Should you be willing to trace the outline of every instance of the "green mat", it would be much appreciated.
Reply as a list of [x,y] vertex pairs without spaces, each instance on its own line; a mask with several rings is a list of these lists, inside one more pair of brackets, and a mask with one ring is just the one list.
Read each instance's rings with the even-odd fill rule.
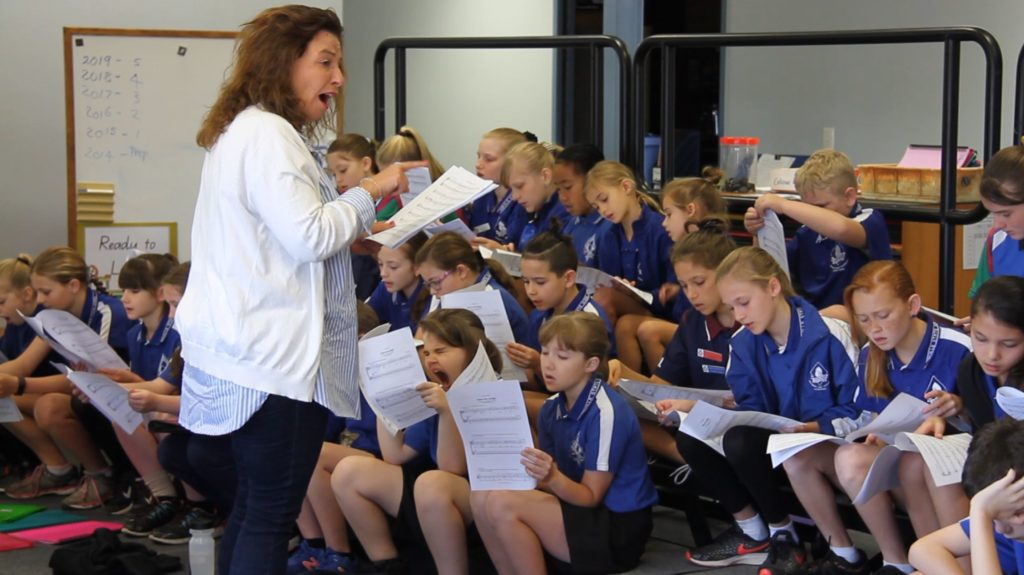
[[47,526],[65,524],[83,521],[89,519],[86,517],[54,509],[50,510],[41,511],[14,521],[0,523],[0,532],[9,532]]
[[36,513],[45,509],[45,506],[36,504],[19,504],[4,502],[0,502],[0,523],[6,523],[18,520]]

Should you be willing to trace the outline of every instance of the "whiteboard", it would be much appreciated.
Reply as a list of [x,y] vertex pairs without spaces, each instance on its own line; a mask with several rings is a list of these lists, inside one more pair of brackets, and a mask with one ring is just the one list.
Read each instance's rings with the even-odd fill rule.
[[109,182],[114,184],[114,222],[177,222],[179,245],[170,247],[183,261],[190,258],[191,225],[205,151],[194,142],[200,123],[214,101],[231,62],[234,43],[234,32],[204,32],[86,29],[65,28],[65,82],[68,123],[68,179],[69,243],[74,246],[78,237],[75,210],[77,182]]

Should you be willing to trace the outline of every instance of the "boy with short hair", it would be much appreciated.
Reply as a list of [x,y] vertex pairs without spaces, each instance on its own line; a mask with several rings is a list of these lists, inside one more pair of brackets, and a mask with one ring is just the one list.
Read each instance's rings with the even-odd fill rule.
[[923,573],[964,573],[957,559],[969,555],[972,572],[978,574],[998,573],[1024,575],[1024,461],[1024,422],[1010,419],[1003,419],[984,427],[972,440],[964,470],[963,483],[966,493],[971,496],[969,518],[932,533],[914,543],[910,551],[910,560],[913,566]]
[[876,210],[861,208],[857,198],[857,182],[853,166],[846,154],[830,149],[822,149],[812,154],[796,173],[795,186],[802,201],[791,201],[774,194],[763,194],[744,215],[744,226],[753,235],[764,225],[763,212],[768,209],[804,224],[787,244],[787,257],[792,280],[800,285],[808,300],[819,309],[843,302],[843,291],[861,266],[873,259],[893,259],[884,215]]

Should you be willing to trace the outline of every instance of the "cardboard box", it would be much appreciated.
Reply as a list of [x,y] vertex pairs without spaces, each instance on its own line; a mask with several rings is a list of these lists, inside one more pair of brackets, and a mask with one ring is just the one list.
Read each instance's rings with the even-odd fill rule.
[[[895,164],[863,164],[857,167],[858,186],[864,198],[931,203],[938,203],[940,198],[941,182],[941,169],[906,168],[899,167]],[[980,167],[957,168],[957,182],[956,189],[957,203],[967,203],[980,201],[980,180],[984,169]]]

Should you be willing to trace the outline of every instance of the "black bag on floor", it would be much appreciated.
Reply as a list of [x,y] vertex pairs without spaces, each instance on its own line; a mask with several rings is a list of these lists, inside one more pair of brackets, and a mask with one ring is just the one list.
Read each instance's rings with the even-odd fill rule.
[[56,549],[51,556],[49,563],[54,575],[158,575],[175,572],[182,569],[181,560],[176,557],[159,554],[140,543],[130,543],[122,542],[115,533],[107,529],[98,529],[93,535],[86,539]]

